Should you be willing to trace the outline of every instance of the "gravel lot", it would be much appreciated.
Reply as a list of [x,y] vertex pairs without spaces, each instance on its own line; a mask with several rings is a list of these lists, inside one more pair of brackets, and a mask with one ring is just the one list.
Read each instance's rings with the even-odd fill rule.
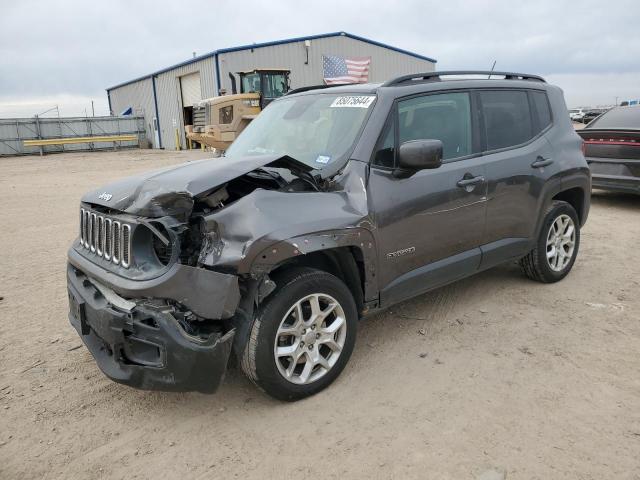
[[496,478],[521,479],[640,479],[640,197],[595,193],[590,218],[583,232],[581,250],[572,274],[559,284],[542,286],[525,279],[514,264],[494,269],[407,302],[363,321],[353,358],[340,378],[326,392],[294,404],[277,403],[256,390],[236,369],[231,369],[218,395],[153,393],[133,390],[105,379],[67,320],[65,251],[76,234],[78,200],[84,191],[121,176],[205,156],[204,152],[127,151],[0,159],[0,479],[57,478],[291,478],[297,475],[312,478],[413,478],[455,479]]

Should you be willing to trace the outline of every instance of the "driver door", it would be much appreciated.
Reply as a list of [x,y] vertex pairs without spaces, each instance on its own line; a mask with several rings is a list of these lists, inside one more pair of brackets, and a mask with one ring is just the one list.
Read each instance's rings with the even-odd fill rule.
[[[475,272],[480,264],[481,255],[479,247],[483,237],[486,211],[487,185],[482,158],[477,155],[479,147],[474,130],[475,124],[470,92],[448,92],[413,97],[397,101],[380,141],[371,166],[368,188],[370,201],[376,225],[379,265],[378,275],[382,306],[408,298]],[[414,139],[437,139],[443,141],[443,163],[439,168],[418,171],[407,178],[398,178],[394,175],[399,144]]]

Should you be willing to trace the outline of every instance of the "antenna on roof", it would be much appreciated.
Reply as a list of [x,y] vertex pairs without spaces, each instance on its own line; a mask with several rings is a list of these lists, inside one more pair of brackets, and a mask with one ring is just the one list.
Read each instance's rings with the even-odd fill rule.
[[489,74],[487,78],[490,79],[491,75],[495,68],[496,64],[496,60],[494,60],[494,61]]

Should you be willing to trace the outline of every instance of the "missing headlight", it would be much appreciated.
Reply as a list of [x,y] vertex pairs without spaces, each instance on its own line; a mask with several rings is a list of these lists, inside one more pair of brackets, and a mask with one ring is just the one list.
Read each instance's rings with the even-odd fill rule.
[[153,238],[153,249],[156,256],[159,262],[163,265],[168,265],[171,259],[172,253],[172,245],[170,241],[168,245],[163,242],[158,236],[154,235]]
[[153,251],[159,263],[166,266],[170,263],[173,251],[173,244],[172,239],[173,237],[164,225],[159,222],[149,222],[144,224],[150,229]]

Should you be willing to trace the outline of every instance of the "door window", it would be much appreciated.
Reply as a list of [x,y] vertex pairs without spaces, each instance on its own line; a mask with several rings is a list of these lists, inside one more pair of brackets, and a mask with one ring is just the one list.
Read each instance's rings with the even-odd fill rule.
[[421,96],[398,102],[398,121],[399,143],[421,139],[434,139],[441,140],[443,144],[443,160],[456,158],[472,154],[472,134],[470,101],[469,94],[465,92],[456,92]]
[[257,73],[253,73],[249,74],[241,76],[242,86],[242,93],[252,93],[250,92],[258,93],[261,91],[260,80],[260,75]]
[[284,95],[287,91],[287,87],[286,76],[283,74],[265,74],[263,78],[264,94],[265,98],[278,98]]
[[493,150],[505,148],[522,144],[533,138],[533,128],[527,93],[523,91],[511,90],[502,90],[498,91],[479,91],[484,118],[486,145],[486,150]]

